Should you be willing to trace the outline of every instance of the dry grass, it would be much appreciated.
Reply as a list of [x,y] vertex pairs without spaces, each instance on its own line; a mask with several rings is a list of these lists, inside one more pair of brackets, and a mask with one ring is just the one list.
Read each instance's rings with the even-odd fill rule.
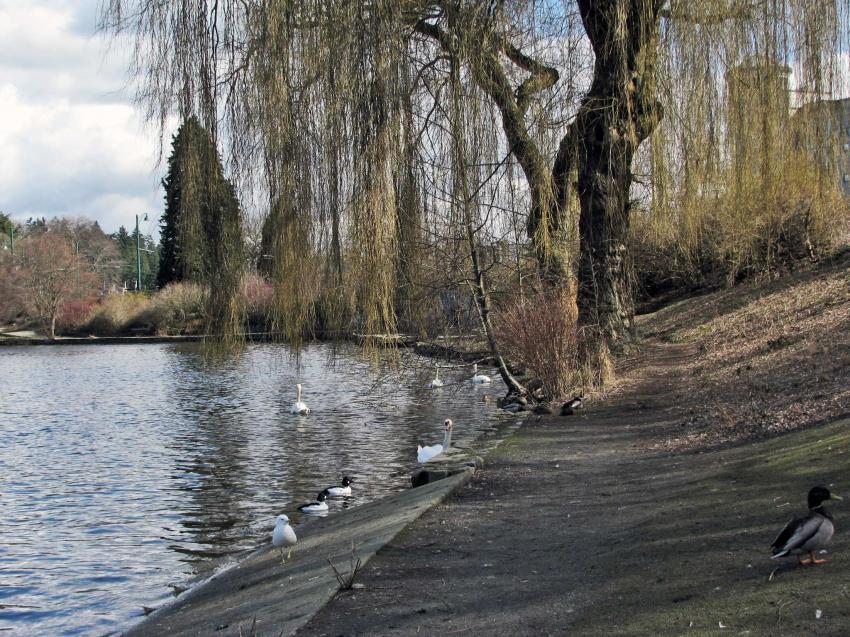
[[127,293],[110,295],[104,298],[89,319],[85,329],[91,334],[109,336],[115,335],[121,332],[126,324],[146,307],[149,302],[147,295],[139,293]]
[[756,437],[800,428],[850,413],[850,253],[832,263],[764,284],[752,283],[683,301],[638,319],[644,336],[693,345],[698,353],[682,373],[679,389],[687,404],[681,405],[689,414],[681,424],[682,435],[665,443],[671,447],[695,446]]
[[125,323],[126,329],[144,331],[151,334],[160,335],[187,333],[194,331],[203,322],[206,299],[206,293],[204,287],[193,283],[179,282],[168,285],[151,297],[148,303],[134,316]]

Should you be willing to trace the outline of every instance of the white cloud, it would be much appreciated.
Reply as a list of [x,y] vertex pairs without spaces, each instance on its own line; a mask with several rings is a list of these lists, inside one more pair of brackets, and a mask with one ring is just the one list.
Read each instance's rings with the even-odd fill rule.
[[84,215],[99,221],[106,232],[115,231],[119,225],[133,226],[135,213],[149,212],[151,220],[158,218],[163,204],[159,179],[164,167],[157,164],[160,148],[157,131],[143,125],[125,89],[127,56],[117,47],[109,51],[106,40],[95,34],[97,0],[74,1],[56,0],[0,0],[0,197],[0,209],[20,221],[32,216]]

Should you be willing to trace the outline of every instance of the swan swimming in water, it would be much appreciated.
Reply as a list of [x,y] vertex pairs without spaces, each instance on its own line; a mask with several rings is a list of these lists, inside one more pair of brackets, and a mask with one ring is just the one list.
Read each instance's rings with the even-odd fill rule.
[[428,388],[431,389],[443,387],[444,385],[443,381],[439,379],[439,367],[436,367],[435,378],[428,383]]
[[290,408],[290,413],[298,415],[306,415],[310,413],[310,409],[301,399],[302,386],[300,383],[296,385],[296,401]]
[[[291,558],[292,548],[297,542],[297,537],[294,531],[290,525],[288,516],[282,514],[276,517],[276,524],[272,536],[272,540],[273,546],[281,549],[281,558],[283,555],[283,549],[287,547],[290,549],[286,559]],[[286,561],[282,557],[282,561]]]
[[444,420],[444,436],[443,443],[429,446],[418,446],[417,451],[417,459],[418,463],[422,464],[446,450],[450,447],[453,424],[451,419]]
[[328,495],[328,490],[326,489],[319,493],[316,500],[299,506],[298,509],[304,513],[316,513],[323,512],[328,510],[328,506],[325,501]]
[[352,492],[351,484],[354,482],[355,478],[344,476],[341,482],[341,486],[335,486],[324,489],[329,495],[335,497],[346,496],[350,496]]
[[478,368],[477,364],[473,364],[473,376],[470,381],[474,384],[487,384],[492,382],[491,377],[483,374],[478,374]]

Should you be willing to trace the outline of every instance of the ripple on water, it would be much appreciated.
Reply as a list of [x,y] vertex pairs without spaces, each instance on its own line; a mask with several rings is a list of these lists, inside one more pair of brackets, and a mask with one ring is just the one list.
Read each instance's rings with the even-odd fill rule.
[[[0,396],[0,438],[15,442],[0,446],[0,538],[0,600],[0,634],[100,635],[118,630],[142,615],[141,606],[157,606],[171,598],[171,587],[208,574],[225,561],[266,541],[275,515],[285,510],[297,525],[305,518],[295,508],[347,474],[358,476],[354,498],[330,501],[330,514],[407,487],[417,443],[438,441],[443,418],[453,417],[459,439],[495,425],[505,417],[481,402],[481,389],[462,382],[436,393],[424,388],[434,367],[404,354],[396,369],[375,364],[350,348],[341,348],[333,366],[330,346],[308,346],[296,361],[285,346],[249,346],[241,356],[215,365],[204,358],[196,345],[169,345],[0,349],[0,377],[4,378],[4,396]],[[304,384],[304,398],[314,412],[306,418],[289,415],[296,379]],[[448,381],[465,379],[467,370],[444,374]]]

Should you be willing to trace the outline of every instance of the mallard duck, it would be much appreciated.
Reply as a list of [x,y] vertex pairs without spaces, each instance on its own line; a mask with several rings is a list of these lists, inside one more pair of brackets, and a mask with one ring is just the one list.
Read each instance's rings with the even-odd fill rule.
[[[815,486],[808,492],[808,502],[809,514],[804,517],[792,519],[782,530],[771,545],[773,552],[772,559],[793,555],[797,555],[800,564],[824,564],[826,560],[816,558],[814,552],[825,547],[831,539],[834,533],[834,525],[831,513],[822,506],[826,500],[842,500],[839,496],[833,494],[824,486]],[[809,558],[804,560],[798,556],[809,553]]]
[[301,400],[302,384],[296,384],[296,402],[291,405],[290,409],[290,413],[298,415],[308,415],[310,411],[309,407]]
[[453,427],[453,423],[451,419],[444,420],[444,436],[443,443],[429,446],[417,446],[417,459],[418,463],[422,464],[441,453],[450,447]]
[[356,479],[345,475],[341,482],[341,486],[333,486],[324,490],[328,495],[336,497],[343,496],[350,496],[352,492],[351,485]]
[[318,493],[316,500],[301,505],[297,508],[304,513],[320,513],[328,510],[328,506],[325,501],[328,495],[328,490],[326,489]]
[[470,381],[474,384],[488,384],[492,382],[492,378],[486,375],[478,373],[478,368],[477,364],[473,364],[473,376]]
[[281,549],[281,556],[282,558],[284,548],[289,546],[289,552],[286,559],[291,558],[292,548],[297,542],[297,537],[294,531],[290,525],[288,516],[282,514],[276,517],[276,524],[272,536],[272,540],[273,546]]

